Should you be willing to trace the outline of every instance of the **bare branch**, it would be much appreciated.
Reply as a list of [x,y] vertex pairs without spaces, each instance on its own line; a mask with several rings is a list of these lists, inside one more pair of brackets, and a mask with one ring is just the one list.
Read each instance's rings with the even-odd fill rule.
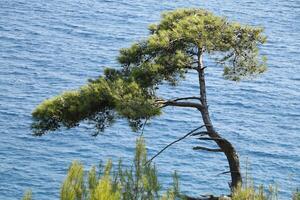
[[210,140],[219,141],[223,141],[226,139],[213,137],[209,138],[200,138],[202,137],[196,139],[203,140]]
[[172,145],[184,139],[193,133],[202,128],[206,126],[204,125],[203,125],[199,127],[187,133],[187,134],[180,138],[174,141],[166,146],[155,155],[149,160],[145,163],[145,165],[148,164],[155,158],[168,148]]
[[161,108],[169,106],[183,107],[198,108],[196,109],[200,110],[202,109],[202,105],[200,103],[188,102],[180,102],[172,100],[164,101],[166,100],[156,100],[157,105],[158,104],[162,104]]
[[188,100],[190,99],[201,100],[199,97],[196,97],[192,96],[194,97],[189,97],[177,98],[170,101],[175,101]]
[[148,118],[146,118],[143,124],[140,136],[143,136],[145,125],[147,124]]
[[195,146],[197,147],[193,147],[193,150],[203,150],[213,152],[224,152],[220,149],[213,149],[199,146]]
[[198,68],[196,67],[188,66],[184,68],[186,69],[190,69],[198,71]]
[[189,66],[195,64],[194,62],[191,63],[187,63],[187,66],[183,67],[185,69],[190,69],[198,71],[198,68],[197,67]]
[[206,131],[201,131],[199,132],[194,133],[190,136],[202,136],[207,135],[210,133]]
[[231,173],[231,171],[227,171],[220,173],[215,176],[218,176],[226,174]]
[[220,173],[215,176],[218,176],[231,173],[238,173],[238,171],[227,171]]

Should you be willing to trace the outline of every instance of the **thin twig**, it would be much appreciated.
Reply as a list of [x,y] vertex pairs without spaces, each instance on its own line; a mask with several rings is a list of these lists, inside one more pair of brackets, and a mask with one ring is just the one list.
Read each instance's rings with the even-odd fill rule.
[[234,172],[232,173],[237,173],[239,171],[227,171],[220,173],[215,176],[218,176],[231,173]]
[[204,125],[201,126],[189,132],[185,135],[182,137],[174,141],[166,146],[155,155],[149,160],[144,164],[146,165],[150,163],[150,162],[164,151],[169,147],[174,144],[184,139],[196,131],[206,126]]
[[143,122],[143,126],[141,132],[140,137],[143,136],[145,126],[148,120],[148,118],[146,118],[144,124]]

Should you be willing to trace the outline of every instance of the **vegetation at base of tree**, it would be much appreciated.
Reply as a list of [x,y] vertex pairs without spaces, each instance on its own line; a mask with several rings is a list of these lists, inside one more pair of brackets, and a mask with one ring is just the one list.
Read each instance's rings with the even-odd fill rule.
[[[136,140],[136,149],[132,167],[123,169],[121,161],[120,161],[115,169],[110,159],[105,166],[99,165],[98,167],[94,166],[87,172],[84,169],[83,165],[78,161],[73,161],[69,168],[67,175],[61,187],[60,194],[60,200],[181,200],[186,200],[189,198],[179,191],[179,180],[176,171],[173,176],[173,183],[172,187],[163,193],[161,184],[159,183],[157,175],[158,174],[157,170],[153,164],[146,164],[147,156],[144,139],[141,137]],[[233,192],[230,200],[278,200],[278,187],[270,185],[267,189],[261,184],[257,189],[254,185],[253,181],[249,181],[249,177],[247,177],[244,186],[239,185]],[[26,192],[22,200],[33,200],[31,190]],[[300,194],[297,190],[293,196],[292,200],[300,200]],[[229,198],[220,197],[220,200]]]
[[[193,147],[194,150],[222,153],[226,156],[231,174],[231,190],[238,186],[242,181],[238,154],[231,142],[224,138],[214,127],[210,117],[206,92],[205,71],[208,66],[205,65],[204,58],[209,56],[215,60],[215,67],[223,67],[223,78],[234,81],[239,81],[243,79],[256,76],[266,71],[266,59],[259,51],[259,47],[266,42],[266,38],[263,34],[263,29],[230,21],[224,17],[217,16],[210,12],[202,9],[180,9],[163,13],[159,23],[150,25],[149,30],[150,34],[148,38],[134,43],[131,47],[121,49],[118,58],[120,68],[106,68],[103,75],[76,90],[66,92],[50,99],[46,100],[36,107],[32,114],[33,119],[32,128],[35,135],[42,135],[49,131],[53,131],[62,127],[71,128],[83,121],[88,121],[94,123],[97,130],[102,131],[113,123],[115,118],[126,118],[134,130],[141,128],[142,124],[154,117],[160,115],[164,107],[182,107],[196,110],[202,116],[202,122],[198,123],[196,127],[206,128],[194,134],[200,146]],[[198,86],[199,91],[191,96],[177,97],[169,100],[159,96],[157,90],[165,83],[175,86],[184,79],[190,70],[198,79],[194,84]],[[212,148],[208,146],[201,146],[203,140],[210,141],[219,148]]]
[[300,191],[297,189],[295,193],[293,195],[293,200],[300,200]]
[[23,200],[32,200],[32,191],[30,190],[28,191],[26,191],[22,199]]
[[[108,161],[104,167],[99,164],[99,167],[93,166],[89,172],[85,173],[83,165],[79,161],[74,161],[69,168],[67,175],[61,187],[60,196],[60,200],[173,200],[186,199],[180,194],[179,190],[178,177],[176,172],[174,173],[173,180],[173,186],[166,192],[162,194],[161,190],[162,188],[158,180],[156,167],[152,164],[146,164],[147,156],[144,139],[142,137],[137,139],[136,144],[136,149],[133,164],[130,168],[123,169],[121,161],[119,163],[117,168],[114,168],[111,160]],[[27,192],[22,200],[32,200],[31,192]]]
[[[173,186],[163,194],[161,191],[161,185],[158,180],[156,167],[152,164],[146,164],[147,156],[144,139],[142,137],[137,139],[136,144],[136,149],[133,164],[130,169],[123,169],[120,161],[116,170],[114,168],[111,160],[108,161],[104,167],[99,166],[98,170],[95,166],[86,174],[83,166],[79,161],[74,161],[71,165],[68,171],[67,176],[64,181],[61,188],[60,195],[60,200],[174,200],[185,199],[185,197],[179,193],[178,175],[175,171],[173,178]],[[31,192],[27,192],[22,200],[32,200]]]
[[254,184],[252,184],[248,186],[244,186],[244,187],[239,185],[234,191],[232,195],[232,200],[278,200],[278,191],[277,187],[270,185],[267,191],[263,185],[261,185],[256,189],[254,186]]
[[111,159],[107,162],[103,170],[101,167],[97,171],[96,167],[92,167],[87,176],[84,175],[84,170],[83,165],[76,161],[73,162],[69,169],[68,174],[62,186],[60,198],[62,200],[72,200],[76,199],[89,200],[153,200],[157,199],[164,200],[171,200],[180,198],[178,183],[178,178],[176,172],[174,175],[174,183],[172,189],[168,190],[165,194],[161,195],[161,186],[157,177],[157,171],[154,165],[146,164],[147,158],[145,144],[143,138],[138,138],[136,144],[136,149],[135,156],[132,167],[128,169],[123,169],[120,161],[116,170],[114,170]]

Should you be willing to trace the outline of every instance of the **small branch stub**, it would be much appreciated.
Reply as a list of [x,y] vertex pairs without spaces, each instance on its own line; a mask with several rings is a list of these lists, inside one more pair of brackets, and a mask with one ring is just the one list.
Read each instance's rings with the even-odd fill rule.
[[202,150],[212,152],[224,152],[220,149],[213,149],[205,147],[197,146],[198,147],[194,147],[193,150]]

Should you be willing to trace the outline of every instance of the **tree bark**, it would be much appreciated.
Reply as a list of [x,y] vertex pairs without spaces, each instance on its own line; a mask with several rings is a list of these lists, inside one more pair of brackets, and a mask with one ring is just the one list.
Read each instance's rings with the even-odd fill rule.
[[214,140],[219,147],[224,153],[227,158],[230,170],[231,176],[231,185],[230,183],[231,190],[234,190],[238,185],[242,183],[242,179],[240,169],[239,157],[235,149],[231,143],[227,140],[221,137],[217,131],[215,130],[211,121],[208,109],[207,99],[206,96],[205,75],[204,71],[205,67],[204,67],[202,58],[204,51],[203,47],[202,50],[199,51],[198,56],[198,74],[199,78],[200,94],[200,100],[202,105],[201,109],[197,109],[201,112],[202,119],[204,123],[207,130],[208,136],[211,138],[216,138],[218,139]]

